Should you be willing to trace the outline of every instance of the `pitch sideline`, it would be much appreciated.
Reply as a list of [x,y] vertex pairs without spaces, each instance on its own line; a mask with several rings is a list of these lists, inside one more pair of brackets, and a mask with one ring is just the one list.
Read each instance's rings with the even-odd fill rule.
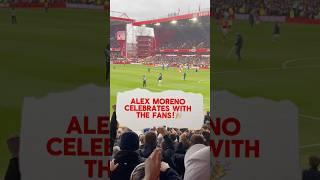
[[319,57],[306,57],[302,58],[298,58],[286,60],[281,63],[281,67],[265,68],[252,69],[238,70],[232,70],[213,72],[213,74],[222,74],[233,73],[250,72],[254,72],[271,71],[280,70],[297,69],[314,68],[320,68],[320,66],[305,66],[301,67],[297,66],[293,67],[288,66],[289,63],[300,61],[303,61],[311,59],[319,59]]

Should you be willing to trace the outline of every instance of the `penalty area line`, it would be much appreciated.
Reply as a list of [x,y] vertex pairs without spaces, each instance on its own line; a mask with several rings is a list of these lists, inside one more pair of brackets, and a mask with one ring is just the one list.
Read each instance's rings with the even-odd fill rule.
[[291,68],[293,67],[288,67],[288,64],[293,62],[302,61],[317,59],[319,59],[319,57],[301,57],[303,58],[299,58],[291,59],[287,60],[282,63],[282,69],[286,69]]
[[299,114],[299,118],[300,117],[313,120],[319,120],[320,122],[320,117],[312,116],[311,115]]
[[212,73],[215,74],[225,74],[234,73],[251,72],[255,72],[272,71],[282,70],[297,69],[305,69],[320,68],[320,66],[289,66],[287,65],[293,62],[302,61],[310,60],[319,59],[319,57],[305,57],[303,58],[298,58],[286,60],[281,63],[281,67],[275,67],[263,68],[249,69],[235,70],[217,71]]
[[[299,118],[300,117],[313,120],[319,120],[320,122],[320,117],[317,117],[303,114],[299,114]],[[319,147],[320,145],[320,143],[316,143],[314,144],[301,145],[300,148],[301,149],[303,149],[315,147]]]
[[318,144],[311,144],[305,145],[301,145],[300,148],[301,149],[309,148],[316,147],[320,146],[320,143],[316,143]]

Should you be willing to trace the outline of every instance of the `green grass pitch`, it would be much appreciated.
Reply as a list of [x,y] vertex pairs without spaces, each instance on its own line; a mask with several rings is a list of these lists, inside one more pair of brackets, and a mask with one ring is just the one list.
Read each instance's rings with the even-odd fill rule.
[[[179,72],[178,68],[172,68],[162,70],[162,67],[150,67],[150,74],[148,71],[148,66],[140,65],[126,65],[112,64],[111,67],[110,91],[111,97],[111,104],[116,104],[116,99],[117,93],[138,88],[142,88],[142,78],[145,74],[147,78],[147,89],[153,92],[158,92],[168,90],[181,90],[185,92],[199,93],[203,95],[204,99],[204,111],[210,111],[210,70],[200,70],[196,73],[193,69],[187,70],[186,80],[183,80],[183,72]],[[159,73],[163,73],[163,79],[161,85],[157,85],[157,80]]]
[[108,41],[108,13],[102,11],[90,10],[50,9],[49,13],[45,13],[43,9],[16,9],[18,25],[11,25],[10,11],[7,9],[0,8],[0,79],[1,85],[0,92],[0,112],[1,116],[0,135],[0,179],[2,179],[10,157],[6,145],[6,139],[11,136],[19,134],[21,114],[23,98],[27,96],[43,97],[52,92],[60,92],[73,89],[85,84],[92,83],[105,87],[105,64],[104,49]]
[[[320,105],[320,60],[319,49],[320,35],[319,37],[320,25],[281,24],[281,36],[274,42],[272,38],[273,23],[262,23],[253,28],[249,27],[248,22],[243,22],[235,22],[231,32],[228,36],[227,40],[223,41],[221,33],[217,29],[214,23],[212,26],[212,32],[211,40],[214,44],[213,71],[211,78],[214,81],[213,86],[216,90],[227,90],[241,97],[251,97],[260,96],[277,101],[284,100],[291,100],[299,109],[299,134],[301,167],[306,168],[309,155],[320,155],[320,113],[319,109]],[[238,62],[234,56],[228,57],[228,53],[233,45],[235,40],[235,35],[238,31],[244,37],[243,62]],[[285,134],[285,127],[279,127],[284,129]]]

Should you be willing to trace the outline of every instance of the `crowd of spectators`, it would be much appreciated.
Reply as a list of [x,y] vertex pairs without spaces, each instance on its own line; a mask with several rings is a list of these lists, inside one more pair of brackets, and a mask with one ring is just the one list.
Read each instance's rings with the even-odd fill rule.
[[71,3],[78,4],[95,5],[104,5],[108,2],[105,0],[0,0],[0,3],[43,3],[48,2],[49,4],[62,3]]
[[110,35],[109,40],[111,49],[112,48],[119,48],[120,46],[119,42],[118,44],[117,36],[117,32],[121,31],[125,31],[126,29],[126,24],[117,24],[119,25],[114,25],[110,26]]
[[[172,128],[164,127],[144,129],[142,133],[136,133],[125,127],[119,129],[115,111],[112,116],[110,133],[112,156],[112,160],[110,164],[111,176],[111,180],[139,180],[143,179],[154,180],[200,180],[209,179],[210,174],[213,179],[218,176],[216,169],[210,172],[211,168],[210,163],[215,162],[210,157],[210,148],[209,144],[210,140],[210,114],[208,113],[204,118],[204,126],[199,130],[193,130]],[[4,180],[21,180],[21,175],[19,165],[19,150],[20,138],[15,136],[7,140],[7,146],[10,153],[11,157],[6,170]],[[320,172],[319,170],[320,160],[319,156],[313,155],[309,157],[309,168],[302,171],[302,180],[316,180],[320,179]]]
[[113,48],[119,48],[120,46],[118,42],[119,41],[117,41],[115,36],[111,37],[110,36],[110,40],[109,43],[110,41],[110,46]]
[[107,3],[106,0],[66,0],[66,2],[70,3],[83,4],[98,5],[105,5]]
[[198,40],[200,41],[192,40],[185,40],[187,41],[173,42],[169,42],[161,44],[160,50],[161,49],[189,49],[204,48],[208,48],[210,47],[209,42],[208,40]]
[[181,180],[210,179],[210,136],[209,115],[206,115],[204,119],[204,126],[199,130],[194,130],[171,128],[166,127],[150,128],[145,129],[140,133],[134,132],[125,127],[117,128],[118,124],[116,120],[116,115],[114,111],[111,122],[111,128],[114,130],[111,132],[112,150],[112,159],[110,167],[111,173],[111,180],[139,180],[143,179],[176,180]]
[[46,2],[51,3],[63,3],[66,1],[64,0],[0,0],[0,3],[42,3]]
[[180,20],[175,24],[169,23],[165,23],[159,26],[155,26],[154,28],[156,40],[158,44],[159,49],[181,49],[204,48],[210,48],[210,41],[208,37],[210,36],[210,21],[209,17],[199,17],[198,19],[193,21],[189,19],[185,20]]
[[267,15],[272,16],[279,16],[296,17],[300,17],[312,19],[320,19],[320,0],[214,0],[210,3],[214,14],[222,14],[225,10],[230,14],[238,13],[239,14],[243,14],[256,13],[261,16]]
[[119,59],[124,58],[120,55],[122,54],[118,51],[112,52],[111,50],[110,55],[110,60],[112,60],[110,61]]

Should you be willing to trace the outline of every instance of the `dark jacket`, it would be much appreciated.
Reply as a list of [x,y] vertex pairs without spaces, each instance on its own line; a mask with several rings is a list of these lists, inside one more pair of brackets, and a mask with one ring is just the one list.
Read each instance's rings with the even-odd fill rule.
[[116,112],[113,112],[111,119],[110,128],[110,148],[111,148],[110,152],[112,153],[113,151],[113,147],[115,143],[117,135],[118,124],[116,114]]
[[174,162],[175,169],[179,175],[183,176],[185,172],[185,168],[184,163],[185,154],[179,154],[175,153],[172,158],[173,164]]
[[189,145],[187,145],[181,142],[179,142],[176,147],[175,149],[175,153],[182,154],[186,154],[187,150],[189,147]]
[[19,180],[21,179],[20,175],[19,166],[19,159],[17,158],[12,158],[9,163],[8,168],[6,172],[4,180]]
[[172,159],[172,155],[173,156],[175,152],[174,150],[174,146],[172,140],[168,137],[170,136],[166,135],[163,138],[164,140],[162,144],[162,157],[164,162],[168,163],[171,168],[175,169],[175,165]]
[[176,171],[171,168],[167,169],[165,172],[161,172],[160,175],[160,180],[182,180],[182,179]]
[[164,162],[168,163],[171,168],[175,170],[178,174],[183,175],[185,170],[184,163],[184,154],[179,154],[175,153],[173,142],[166,134],[164,137],[163,148],[162,157]]
[[140,156],[144,158],[148,158],[154,150],[154,149],[157,147],[149,144],[145,144],[143,148],[144,149],[139,150],[139,152]]
[[241,49],[243,45],[243,39],[241,35],[238,35],[236,40],[235,45],[237,49]]
[[116,113],[117,112],[113,112],[111,119],[110,128],[110,139],[111,139],[115,140],[117,135],[117,131],[118,125]]
[[308,170],[304,170],[303,172],[303,176],[302,180],[320,180],[320,171],[319,171],[315,169],[310,169]]
[[138,153],[131,151],[119,151],[114,158],[115,160],[115,164],[119,164],[119,166],[112,172],[111,173],[110,179],[113,180],[130,180],[130,177],[132,172],[136,166],[143,162],[140,158]]

